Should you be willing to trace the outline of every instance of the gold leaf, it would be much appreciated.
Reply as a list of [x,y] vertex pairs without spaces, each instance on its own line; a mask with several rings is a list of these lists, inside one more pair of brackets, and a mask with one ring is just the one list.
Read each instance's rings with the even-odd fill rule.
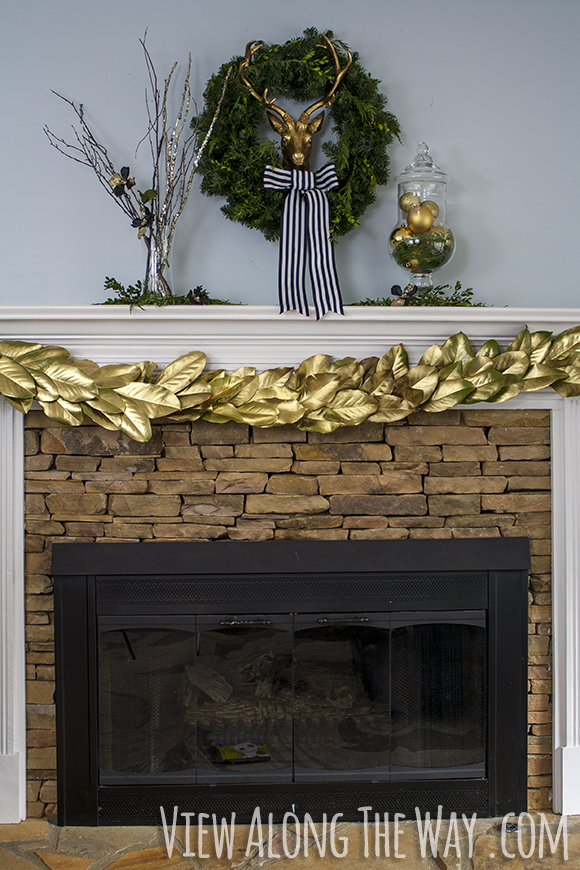
[[34,368],[44,369],[48,364],[53,363],[65,362],[70,356],[70,352],[64,348],[59,346],[48,346],[33,350],[18,357],[21,364]]
[[531,336],[532,350],[530,354],[530,359],[533,364],[542,363],[544,360],[550,348],[551,344],[552,332],[548,331],[533,332]]
[[507,352],[516,351],[523,351],[529,356],[531,352],[532,348],[531,334],[526,326],[521,330],[513,341],[507,347]]
[[392,373],[394,378],[402,377],[406,374],[409,368],[407,354],[402,344],[394,345],[385,355],[380,358],[375,369],[377,374],[381,373],[385,375]]
[[214,400],[230,398],[240,392],[243,386],[253,380],[255,376],[249,375],[245,377],[240,377],[233,373],[231,375],[227,375],[223,377],[212,380],[211,385],[212,393]]
[[492,339],[485,342],[479,349],[476,354],[476,356],[480,356],[487,357],[493,359],[501,354],[501,349],[497,341]]
[[438,380],[441,382],[448,379],[461,379],[464,367],[461,361],[453,363],[446,366],[439,371]]
[[24,414],[28,413],[31,407],[33,402],[33,398],[22,399],[18,399],[7,396],[5,396],[6,401],[13,407],[18,411]]
[[243,421],[236,407],[229,403],[224,402],[223,404],[218,404],[213,408],[207,411],[202,415],[202,419],[216,423],[226,423],[232,421],[243,423]]
[[331,357],[324,354],[318,354],[308,358],[302,362],[296,371],[296,382],[297,388],[300,388],[308,377],[327,371]]
[[371,422],[395,422],[408,416],[415,411],[415,405],[397,396],[390,395],[386,395],[378,399],[378,410],[367,419]]
[[61,398],[57,398],[54,402],[39,402],[46,416],[62,424],[72,426],[78,426],[82,424],[83,420],[83,411],[79,404],[69,402]]
[[320,373],[320,374],[308,376],[305,380],[300,391],[299,400],[303,407],[309,410],[316,410],[321,408],[331,400],[340,386],[340,382],[338,376],[332,373]]
[[305,413],[305,409],[301,406],[299,402],[295,400],[283,401],[277,404],[278,421],[278,425],[286,425],[294,423],[302,419]]
[[507,351],[493,359],[493,365],[497,370],[506,374],[515,375],[524,375],[530,366],[530,357],[525,351]]
[[86,405],[105,414],[110,414],[117,415],[123,412],[125,408],[125,399],[112,390],[103,390],[96,398],[87,400]]
[[185,409],[180,412],[177,412],[167,416],[165,419],[176,422],[191,422],[199,419],[206,409],[202,406],[200,407],[196,407],[189,409]]
[[477,388],[463,400],[465,404],[471,404],[488,400],[500,390],[504,385],[506,377],[505,375],[493,369],[489,369],[467,378]]
[[4,340],[0,342],[0,354],[11,358],[12,359],[17,359],[21,356],[32,351],[41,349],[43,346],[37,343],[31,343],[20,341]]
[[155,384],[162,385],[173,392],[178,392],[200,377],[206,365],[206,355],[198,351],[192,351],[179,357],[173,362],[166,366],[156,379]]
[[253,398],[257,401],[276,399],[288,401],[295,401],[298,395],[296,391],[289,389],[286,385],[276,386],[257,390]]
[[139,379],[144,382],[149,383],[153,374],[157,367],[155,363],[150,361],[142,361],[142,362],[135,364],[139,370],[140,374]]
[[558,381],[565,380],[568,374],[565,368],[556,368],[545,363],[533,364],[524,376],[523,391],[535,391],[553,385]]
[[385,373],[381,372],[375,372],[362,383],[361,388],[375,397],[389,394],[392,392],[395,381],[395,379],[392,372]]
[[580,327],[574,327],[563,332],[553,339],[551,347],[545,358],[545,360],[557,365],[561,362],[566,363],[571,362],[570,357],[571,353],[578,351],[580,343]]
[[102,389],[117,389],[137,380],[142,373],[141,367],[137,365],[120,364],[118,365],[108,365],[98,368],[93,378],[98,387]]
[[100,371],[98,364],[91,360],[86,359],[80,360],[75,359],[71,359],[70,362],[76,366],[88,376],[94,380],[94,375]]
[[473,392],[475,388],[472,383],[461,378],[449,378],[440,382],[430,398],[425,404],[421,405],[421,409],[430,412],[438,412],[443,411],[463,402],[468,395]]
[[106,429],[113,431],[119,431],[121,426],[122,414],[106,414],[89,405],[88,403],[81,402],[80,404],[85,415],[98,425]]
[[138,401],[142,404],[142,408],[150,418],[161,417],[181,409],[181,405],[179,399],[171,392],[164,387],[156,384],[139,382],[135,381],[117,389],[116,392],[122,396],[131,398]]
[[519,394],[523,388],[524,381],[522,376],[517,374],[511,374],[507,373],[505,376],[505,382],[503,387],[496,393],[487,400],[490,403],[499,403],[512,398]]
[[42,372],[34,371],[34,379],[37,385],[37,389],[36,394],[39,401],[45,401],[50,402],[56,400],[59,393],[56,385],[52,379]]
[[73,403],[95,397],[98,391],[94,381],[74,365],[65,363],[52,363],[44,368],[44,374],[51,379],[58,391],[59,396],[66,401]]
[[423,396],[422,401],[426,400],[431,394],[436,387],[438,382],[438,372],[436,368],[432,366],[424,365],[419,364],[411,369],[403,376],[395,380],[393,391],[396,395],[404,396],[405,391],[411,388],[420,392]]
[[253,399],[258,389],[259,383],[258,377],[254,376],[248,378],[240,389],[231,400],[237,407],[250,401]]
[[327,407],[334,411],[342,424],[350,426],[360,424],[378,409],[378,399],[369,396],[365,391],[354,389],[346,389],[338,391],[334,398],[328,403]]
[[463,332],[459,332],[448,338],[441,348],[443,359],[443,363],[446,365],[456,361],[464,361],[472,359],[474,355],[469,339]]
[[119,422],[119,430],[132,439],[141,442],[146,442],[151,438],[152,434],[150,420],[144,403],[129,397],[125,398],[125,410]]
[[420,359],[419,364],[422,365],[433,366],[438,367],[443,365],[443,354],[440,345],[434,344],[427,349],[427,350]]
[[257,376],[258,378],[259,390],[266,390],[286,385],[290,377],[294,372],[293,368],[285,367],[277,367],[279,368],[264,371]]
[[265,427],[273,426],[278,421],[278,411],[276,406],[265,402],[249,402],[241,406],[237,406],[237,411],[242,421],[247,424],[254,426]]
[[471,361],[464,361],[462,366],[463,376],[468,379],[477,386],[481,383],[486,383],[485,379],[475,382],[479,376],[483,377],[483,373],[493,370],[495,367],[495,362],[488,358],[484,357],[474,357]]
[[341,426],[340,418],[330,409],[326,408],[322,408],[311,412],[306,416],[297,424],[297,428],[304,431],[313,431],[325,434],[332,432]]
[[340,390],[351,389],[356,389],[361,385],[364,374],[364,368],[355,360],[351,361],[345,360],[341,361],[340,367],[335,369],[331,366],[330,371],[335,372],[338,376],[340,380]]
[[5,356],[6,357],[0,358],[0,393],[7,397],[21,399],[25,399],[36,396],[36,385],[34,380],[24,367],[14,360]]

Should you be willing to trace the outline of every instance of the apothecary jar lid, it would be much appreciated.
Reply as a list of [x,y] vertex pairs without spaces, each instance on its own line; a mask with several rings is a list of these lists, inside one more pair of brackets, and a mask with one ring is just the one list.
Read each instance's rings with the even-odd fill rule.
[[411,164],[407,166],[403,172],[399,174],[395,180],[399,184],[414,181],[439,181],[446,184],[449,180],[449,176],[440,169],[434,162],[429,152],[429,147],[425,142],[418,143],[416,156]]

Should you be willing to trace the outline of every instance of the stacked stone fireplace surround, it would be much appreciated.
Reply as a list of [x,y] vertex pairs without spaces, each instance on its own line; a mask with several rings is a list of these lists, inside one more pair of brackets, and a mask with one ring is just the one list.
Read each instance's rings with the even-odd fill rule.
[[157,421],[152,440],[143,444],[94,426],[60,427],[37,410],[27,414],[25,435],[26,539],[26,616],[28,751],[28,817],[54,814],[56,797],[56,758],[54,720],[54,632],[50,563],[52,542],[145,542],[180,540],[354,540],[507,537],[530,537],[532,560],[529,591],[529,701],[528,738],[529,808],[541,810],[551,807],[551,592],[550,411],[479,408],[434,413],[416,412],[399,424],[364,424],[325,435],[302,432],[293,427],[260,429],[233,423],[221,425],[200,421],[186,425]]

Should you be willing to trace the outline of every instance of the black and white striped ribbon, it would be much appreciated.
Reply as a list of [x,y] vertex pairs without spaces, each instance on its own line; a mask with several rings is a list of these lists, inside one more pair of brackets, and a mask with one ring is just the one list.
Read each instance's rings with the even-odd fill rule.
[[334,252],[330,239],[330,210],[326,191],[338,188],[338,181],[333,164],[328,164],[315,172],[285,169],[267,165],[264,175],[264,188],[276,190],[288,190],[283,209],[279,261],[279,291],[280,313],[297,310],[304,315],[309,315],[305,286],[306,257],[308,252],[309,271],[317,320],[329,311],[344,314],[334,258]]

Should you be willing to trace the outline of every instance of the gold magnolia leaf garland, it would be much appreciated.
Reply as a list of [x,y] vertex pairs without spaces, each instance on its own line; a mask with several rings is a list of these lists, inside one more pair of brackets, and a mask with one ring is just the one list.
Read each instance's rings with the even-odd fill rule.
[[151,436],[151,421],[162,417],[177,422],[204,420],[217,423],[233,421],[263,428],[291,424],[308,431],[330,432],[342,426],[355,426],[365,421],[395,423],[418,409],[435,413],[462,403],[501,403],[523,391],[535,391],[550,386],[564,397],[580,396],[580,325],[555,336],[545,330],[532,333],[525,327],[503,352],[496,340],[488,340],[475,353],[465,333],[452,335],[442,346],[434,344],[423,355],[418,364],[409,368],[406,351],[401,344],[392,347],[384,356],[357,361],[349,357],[336,361],[321,353],[304,360],[297,369],[282,367],[258,373],[252,367],[242,367],[228,374],[224,370],[204,372],[207,358],[201,351],[190,351],[169,364],[154,378],[156,367],[153,362],[100,366],[89,360],[73,360],[66,348],[16,341],[0,341],[0,392],[15,409],[27,414],[35,399],[49,418],[67,426],[80,426],[86,418],[107,429],[121,431],[134,440],[147,441]]

